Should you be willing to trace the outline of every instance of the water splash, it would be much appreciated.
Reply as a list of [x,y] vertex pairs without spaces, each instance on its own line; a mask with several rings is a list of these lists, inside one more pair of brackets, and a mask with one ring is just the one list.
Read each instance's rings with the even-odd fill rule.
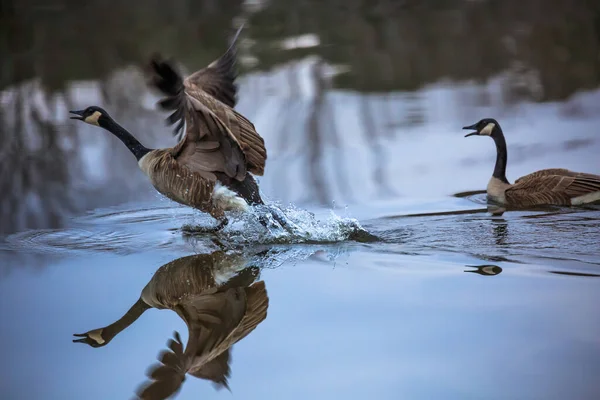
[[[178,249],[189,248],[190,243],[198,252],[213,248],[232,248],[249,244],[263,245],[270,244],[325,244],[351,240],[361,242],[378,240],[363,228],[356,219],[339,217],[332,210],[326,218],[320,219],[312,212],[292,206],[285,208],[274,205],[259,207],[248,213],[231,215],[229,225],[222,232],[197,234],[198,230],[214,223],[211,217],[190,208],[173,204],[167,208],[163,203],[150,205],[138,203],[96,210],[71,221],[71,228],[23,231],[6,237],[2,247],[23,252],[55,255],[92,252],[112,252],[118,254],[128,254],[150,249]],[[258,221],[262,218],[266,227]],[[279,221],[284,221],[285,228]]]
[[[378,241],[377,237],[365,230],[355,218],[341,217],[331,210],[326,218],[320,219],[312,212],[292,206],[284,207],[274,203],[269,205],[254,207],[251,212],[242,214],[234,214],[228,226],[222,231],[216,234],[221,239],[236,243],[280,244],[315,243],[330,243],[350,240],[360,242],[369,242]],[[194,236],[200,227],[193,224],[186,224],[180,229],[184,235]]]

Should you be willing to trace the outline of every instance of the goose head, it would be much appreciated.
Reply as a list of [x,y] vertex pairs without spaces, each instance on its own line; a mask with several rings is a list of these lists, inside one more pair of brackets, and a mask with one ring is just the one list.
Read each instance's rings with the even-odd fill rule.
[[109,114],[103,109],[99,107],[95,106],[90,106],[83,110],[76,110],[68,111],[72,114],[75,114],[75,116],[71,116],[70,119],[80,120],[92,125],[97,126],[103,127],[106,122],[110,120]]
[[82,334],[73,334],[77,337],[80,337],[80,339],[74,339],[72,343],[83,343],[95,348],[102,347],[108,344],[112,339],[112,337],[103,337],[103,328],[98,328],[100,329],[95,329]]
[[479,136],[489,136],[493,137],[497,135],[501,134],[501,129],[499,123],[495,119],[489,118],[485,118],[472,125],[463,127],[462,129],[469,130],[473,130],[476,132],[472,132],[464,136],[466,137],[478,135]]

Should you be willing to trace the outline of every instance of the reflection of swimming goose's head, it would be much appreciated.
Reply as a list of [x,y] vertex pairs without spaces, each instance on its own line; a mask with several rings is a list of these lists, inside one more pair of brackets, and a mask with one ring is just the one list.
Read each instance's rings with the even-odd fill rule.
[[476,273],[483,276],[494,276],[499,274],[502,272],[502,268],[498,266],[494,265],[483,265],[479,266],[471,266],[478,269],[474,270],[466,270],[463,272]]

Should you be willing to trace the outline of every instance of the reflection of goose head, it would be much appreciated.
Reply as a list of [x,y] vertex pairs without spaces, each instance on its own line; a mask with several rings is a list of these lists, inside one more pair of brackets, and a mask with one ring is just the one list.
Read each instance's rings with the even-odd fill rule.
[[468,266],[471,267],[478,268],[475,270],[465,270],[464,272],[476,273],[483,276],[494,276],[499,274],[502,272],[502,268],[498,266],[494,265],[483,265],[479,266]]
[[160,267],[142,291],[139,299],[121,319],[105,327],[74,335],[82,338],[73,341],[96,347],[105,346],[118,334],[134,322],[147,308],[170,309],[176,312],[186,323],[189,335],[185,350],[177,332],[168,345],[171,352],[163,351],[159,357],[160,364],[151,369],[148,376],[154,381],[140,388],[140,398],[164,399],[178,391],[187,374],[212,381],[217,387],[228,387],[227,379],[230,373],[229,356],[230,347],[254,330],[267,316],[268,299],[264,281],[255,282],[261,271],[256,267],[244,268],[245,258],[238,254],[229,254],[218,251],[211,254],[196,255],[180,258]]

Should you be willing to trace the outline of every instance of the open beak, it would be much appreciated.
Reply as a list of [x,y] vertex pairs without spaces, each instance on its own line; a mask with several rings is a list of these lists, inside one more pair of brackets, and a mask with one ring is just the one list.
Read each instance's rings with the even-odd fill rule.
[[464,136],[465,137],[473,136],[475,135],[479,135],[479,133],[477,130],[477,124],[473,124],[473,125],[463,127],[462,129],[467,130],[475,130],[475,132],[472,132]]
[[89,339],[87,335],[88,334],[75,334],[72,336],[79,337],[81,338],[79,339],[73,339],[73,343],[82,343],[89,344]]
[[84,112],[84,110],[76,110],[72,111],[69,111],[69,113],[77,115],[75,116],[71,116],[70,119],[80,120],[84,120],[83,116]]

